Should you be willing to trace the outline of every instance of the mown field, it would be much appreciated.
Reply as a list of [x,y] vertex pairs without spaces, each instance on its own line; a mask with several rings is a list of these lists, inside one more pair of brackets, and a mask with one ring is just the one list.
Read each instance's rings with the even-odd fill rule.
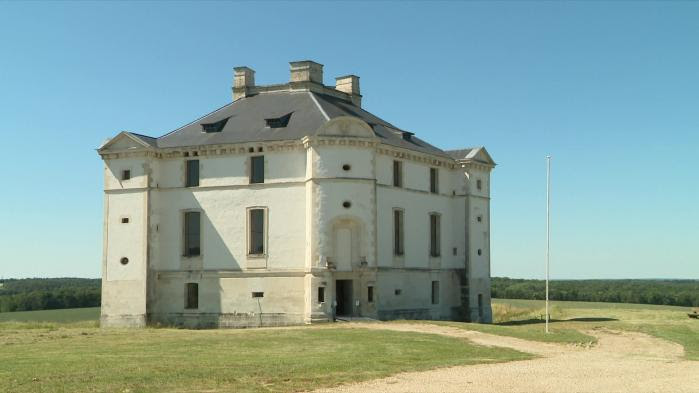
[[[146,392],[221,391],[252,392],[297,391],[383,377],[405,371],[414,371],[448,366],[529,359],[533,356],[508,349],[486,348],[455,338],[426,334],[345,328],[342,324],[308,327],[240,330],[118,329],[98,329],[99,308],[6,313],[0,314],[0,391],[17,392],[111,392],[115,391]],[[544,334],[543,301],[495,299],[493,303],[495,324],[487,325],[453,322],[427,322],[538,341],[594,345],[595,338],[585,333],[600,328],[640,331],[684,345],[687,359],[699,360],[699,321],[687,318],[687,307],[552,301],[551,334]]]
[[437,322],[461,328],[537,341],[582,344],[595,343],[594,337],[585,334],[586,331],[602,328],[637,331],[678,343],[684,346],[686,358],[692,360],[699,360],[699,320],[688,318],[687,313],[692,310],[687,307],[613,303],[551,301],[551,313],[550,334],[545,334],[544,329],[545,302],[538,300],[494,299],[493,304],[494,325],[487,325],[453,322]]
[[[0,322],[0,392],[148,392],[221,391],[254,392],[297,391],[383,377],[405,371],[415,371],[449,366],[528,359],[531,355],[508,349],[495,349],[475,345],[465,340],[428,334],[344,328],[340,325],[288,328],[233,330],[128,329],[98,329],[95,320],[72,322],[55,322],[56,314],[48,315],[46,311],[36,311],[36,320],[30,321],[27,313],[20,315],[24,322]],[[49,316],[54,322],[46,322]]]

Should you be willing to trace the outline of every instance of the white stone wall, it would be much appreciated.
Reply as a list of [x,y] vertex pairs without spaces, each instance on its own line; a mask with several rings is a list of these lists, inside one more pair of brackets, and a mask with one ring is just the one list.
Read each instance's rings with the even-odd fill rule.
[[[354,314],[382,318],[402,317],[444,319],[454,318],[461,311],[461,285],[468,284],[470,318],[478,316],[477,295],[484,296],[483,322],[490,319],[489,170],[463,167],[437,156],[414,160],[399,149],[390,148],[391,154],[375,140],[366,139],[367,128],[346,119],[325,130],[329,135],[326,142],[308,141],[306,146],[258,151],[259,147],[234,149],[236,154],[147,158],[128,157],[105,160],[105,257],[103,273],[103,321],[130,320],[126,325],[142,325],[148,312],[152,322],[188,326],[206,325],[219,326],[250,326],[288,324],[326,320],[330,317],[336,279],[353,280]],[[247,209],[253,207],[267,208],[267,251],[262,258],[247,255]],[[201,256],[183,257],[183,229],[184,211],[201,211]],[[393,256],[393,208],[404,209],[404,256]],[[440,257],[429,256],[429,213],[440,213]],[[265,156],[265,184],[249,184],[250,156]],[[200,187],[185,188],[185,160],[199,159]],[[199,309],[184,310],[185,286],[189,281],[199,283]],[[403,188],[393,187],[393,161],[398,154],[403,164]],[[430,167],[439,168],[439,194],[430,193]],[[431,281],[440,281],[439,304],[431,304]],[[325,303],[317,302],[318,285],[325,287]],[[122,170],[131,169],[132,180],[120,181]],[[374,286],[374,302],[368,301],[366,288]],[[127,265],[118,264],[122,254],[130,258]],[[252,292],[264,292],[264,298],[252,298]],[[482,189],[477,191],[475,178],[482,180]],[[119,222],[122,216],[129,216],[129,224]]]

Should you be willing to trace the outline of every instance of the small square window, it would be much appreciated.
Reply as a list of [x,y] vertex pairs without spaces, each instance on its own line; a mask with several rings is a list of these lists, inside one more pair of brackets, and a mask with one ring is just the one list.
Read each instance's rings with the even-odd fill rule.
[[123,170],[122,173],[121,179],[124,180],[129,180],[131,178],[131,174],[130,170]]
[[252,292],[252,298],[263,298],[264,296],[264,292]]
[[129,223],[129,219],[128,217],[125,217],[121,218],[121,223]]
[[401,289],[395,289],[394,294],[397,295],[401,295],[402,291]]
[[478,217],[477,215],[477,220],[478,222],[482,222],[482,217],[480,214]]

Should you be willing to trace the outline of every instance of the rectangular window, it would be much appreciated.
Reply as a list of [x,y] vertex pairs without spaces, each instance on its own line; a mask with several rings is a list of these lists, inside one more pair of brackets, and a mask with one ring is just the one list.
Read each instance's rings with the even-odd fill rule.
[[122,173],[122,180],[129,180],[131,178],[131,174],[130,170],[123,170]]
[[440,257],[440,216],[437,214],[430,214],[430,255],[433,257]]
[[476,187],[478,190],[482,190],[482,181],[483,180],[477,179],[476,183]]
[[200,255],[200,241],[201,237],[200,230],[200,212],[185,212],[184,219],[184,256],[196,256]]
[[431,292],[431,303],[434,305],[439,304],[439,281],[432,281]]
[[264,292],[252,292],[252,298],[263,298],[264,296]]
[[436,168],[430,168],[430,192],[433,193],[438,193],[438,169]]
[[265,233],[265,209],[249,209],[249,254],[254,255],[261,255],[265,253],[264,235]]
[[199,187],[199,160],[186,160],[186,187]]
[[402,162],[400,161],[393,161],[393,185],[396,187],[401,187],[403,186],[402,177]]
[[186,283],[186,296],[185,309],[198,309],[198,283]]
[[318,303],[324,303],[325,301],[325,287],[318,287]]
[[265,175],[264,160],[264,156],[254,156],[250,158],[250,167],[251,169],[250,174],[250,183],[264,183]]
[[394,255],[400,256],[404,254],[404,217],[403,219],[404,211],[397,209],[394,212]]
[[481,319],[482,318],[484,313],[483,306],[483,296],[482,294],[478,294],[478,311],[479,319]]
[[367,291],[367,299],[368,303],[373,303],[374,299],[374,287],[372,286],[368,286]]

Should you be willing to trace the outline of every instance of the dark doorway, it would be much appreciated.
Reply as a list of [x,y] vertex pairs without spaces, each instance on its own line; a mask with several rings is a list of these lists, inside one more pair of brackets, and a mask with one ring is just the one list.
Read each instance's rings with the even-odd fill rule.
[[352,302],[353,298],[352,293],[352,280],[336,280],[336,295],[337,307],[336,314],[339,316],[352,316]]

